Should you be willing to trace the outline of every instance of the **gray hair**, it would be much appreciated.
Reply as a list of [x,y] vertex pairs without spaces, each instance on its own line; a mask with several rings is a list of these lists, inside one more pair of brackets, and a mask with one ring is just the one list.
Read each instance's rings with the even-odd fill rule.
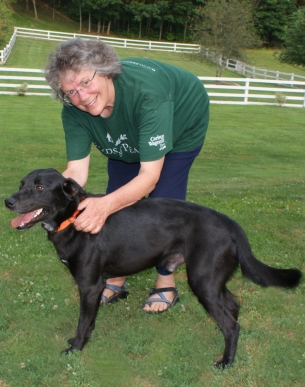
[[122,71],[122,66],[114,50],[105,43],[99,40],[87,40],[76,38],[61,42],[56,49],[49,57],[49,61],[45,68],[45,77],[47,82],[52,89],[52,97],[55,99],[59,99],[64,103],[65,96],[60,85],[60,79],[65,72],[70,70],[76,73],[90,69],[97,72],[98,74],[112,79],[117,78]]

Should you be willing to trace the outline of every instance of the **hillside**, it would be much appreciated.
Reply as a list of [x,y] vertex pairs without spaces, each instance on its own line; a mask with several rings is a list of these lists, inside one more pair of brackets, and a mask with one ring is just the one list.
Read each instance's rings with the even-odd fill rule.
[[[79,25],[62,13],[57,11],[53,14],[53,9],[41,1],[36,1],[37,7],[38,19],[35,19],[33,6],[31,1],[28,2],[29,6],[29,10],[26,9],[26,2],[23,0],[18,0],[11,4],[13,15],[6,41],[3,46],[8,42],[13,32],[15,26],[27,28],[39,29],[56,31],[71,32],[79,32]],[[260,68],[270,70],[297,74],[305,77],[305,69],[279,62],[276,57],[276,52],[271,49],[256,49],[254,50],[247,50],[247,64]],[[82,32],[87,34],[88,33],[86,24],[84,24]],[[96,33],[93,26],[92,34],[96,34]]]
[[60,31],[71,32],[78,32],[79,27],[77,23],[69,18],[64,14],[57,11],[53,13],[53,9],[46,4],[40,1],[36,1],[36,5],[37,9],[38,19],[35,19],[34,9],[31,1],[28,2],[29,6],[28,11],[26,8],[26,2],[23,0],[18,0],[10,5],[13,12],[12,22],[9,33],[12,34],[14,26],[22,27],[27,28],[40,29]]

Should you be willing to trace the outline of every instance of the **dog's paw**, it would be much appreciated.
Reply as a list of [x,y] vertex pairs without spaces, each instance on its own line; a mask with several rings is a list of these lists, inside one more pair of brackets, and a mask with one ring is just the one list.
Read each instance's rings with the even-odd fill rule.
[[73,351],[72,346],[71,347],[64,349],[66,350],[61,351],[61,354],[66,355],[72,352]]
[[75,339],[76,338],[72,338],[68,340],[67,339],[67,343],[71,346],[68,348],[67,348],[60,353],[64,354],[67,354],[73,351],[73,346]]
[[220,368],[224,369],[233,365],[233,363],[230,358],[228,359],[222,358],[212,364],[215,366],[215,367],[220,369]]
[[73,346],[75,339],[76,338],[69,338],[71,339],[67,340],[67,343],[71,345],[72,346]]

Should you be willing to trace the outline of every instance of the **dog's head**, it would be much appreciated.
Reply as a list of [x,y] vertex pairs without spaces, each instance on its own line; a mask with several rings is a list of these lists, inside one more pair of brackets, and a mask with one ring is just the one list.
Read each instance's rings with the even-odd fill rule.
[[39,169],[32,172],[22,179],[19,190],[5,200],[5,204],[8,209],[20,214],[17,218],[13,219],[11,225],[18,230],[24,230],[34,226],[37,222],[42,222],[44,228],[50,231],[54,231],[60,223],[69,218],[74,212],[85,194],[85,192],[74,180],[64,178],[56,169]]

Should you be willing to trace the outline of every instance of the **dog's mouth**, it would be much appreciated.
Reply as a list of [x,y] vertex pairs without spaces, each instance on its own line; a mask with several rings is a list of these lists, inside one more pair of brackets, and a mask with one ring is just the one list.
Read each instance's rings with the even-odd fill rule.
[[11,223],[12,227],[18,230],[24,230],[29,228],[33,226],[44,218],[47,213],[46,209],[41,208],[30,212],[21,214],[17,217],[12,220]]

